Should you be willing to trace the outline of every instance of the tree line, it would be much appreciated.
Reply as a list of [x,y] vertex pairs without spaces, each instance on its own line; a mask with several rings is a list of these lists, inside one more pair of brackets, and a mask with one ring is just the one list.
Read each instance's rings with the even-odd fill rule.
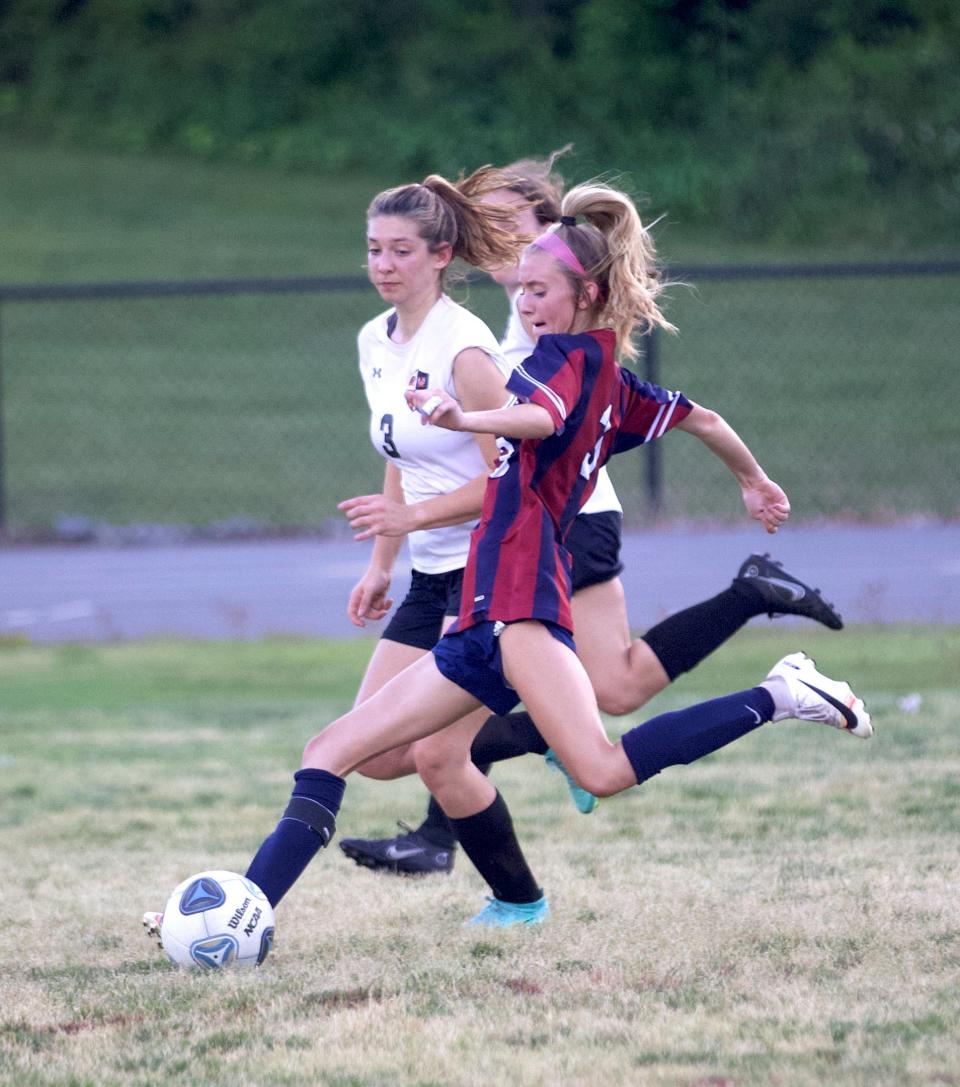
[[578,177],[617,170],[689,223],[711,224],[744,237],[802,239],[813,228],[883,244],[957,237],[960,218],[960,5],[953,0],[349,0],[0,0],[0,131],[89,146],[136,151],[167,151],[325,172],[367,171],[404,180],[548,151],[572,141]]

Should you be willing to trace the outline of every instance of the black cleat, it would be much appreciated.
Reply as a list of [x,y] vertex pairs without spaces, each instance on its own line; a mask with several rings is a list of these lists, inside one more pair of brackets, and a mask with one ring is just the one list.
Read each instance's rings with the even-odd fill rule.
[[407,875],[420,875],[451,872],[454,864],[454,849],[437,845],[403,823],[398,822],[404,833],[393,838],[368,840],[355,838],[340,839],[339,845],[344,854],[360,866]]
[[819,589],[811,588],[783,569],[782,564],[771,559],[769,554],[762,555],[752,554],[743,563],[735,580],[751,587],[759,593],[768,607],[768,614],[771,618],[776,614],[790,614],[803,616],[821,623],[831,629],[838,630],[843,628],[842,617],[821,597]]

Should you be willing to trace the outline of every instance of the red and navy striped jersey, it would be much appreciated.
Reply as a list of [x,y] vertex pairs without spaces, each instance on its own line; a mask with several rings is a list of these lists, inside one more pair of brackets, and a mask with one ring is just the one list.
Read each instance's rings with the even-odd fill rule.
[[598,468],[613,455],[653,440],[683,420],[693,405],[682,395],[642,381],[614,361],[615,335],[609,330],[541,336],[532,355],[513,371],[506,387],[521,400],[536,403],[550,412],[557,430],[546,439],[498,440],[502,455],[487,484],[481,518],[472,535],[464,580],[458,630],[489,620],[513,621],[530,618],[551,621],[570,631],[571,559],[563,543],[574,519],[594,488]]

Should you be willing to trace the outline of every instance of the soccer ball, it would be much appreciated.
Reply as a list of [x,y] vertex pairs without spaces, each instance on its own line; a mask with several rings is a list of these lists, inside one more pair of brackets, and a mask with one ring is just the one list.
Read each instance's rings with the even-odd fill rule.
[[231,871],[213,870],[192,875],[176,887],[166,903],[160,934],[162,946],[172,961],[183,966],[217,969],[236,964],[247,966],[261,965],[272,947],[275,928],[274,912],[264,893],[249,879]]

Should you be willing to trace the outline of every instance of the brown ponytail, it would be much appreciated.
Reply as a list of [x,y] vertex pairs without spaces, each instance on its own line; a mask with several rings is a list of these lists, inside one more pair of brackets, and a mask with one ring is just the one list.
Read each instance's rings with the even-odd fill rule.
[[483,167],[461,183],[467,185],[467,192],[439,175],[430,175],[420,184],[410,184],[382,192],[369,204],[368,218],[383,215],[406,217],[416,224],[419,236],[425,240],[432,253],[445,244],[450,244],[454,256],[475,267],[486,270],[517,261],[522,243],[513,233],[510,209],[481,203],[469,195],[469,189],[483,186],[492,167]]

